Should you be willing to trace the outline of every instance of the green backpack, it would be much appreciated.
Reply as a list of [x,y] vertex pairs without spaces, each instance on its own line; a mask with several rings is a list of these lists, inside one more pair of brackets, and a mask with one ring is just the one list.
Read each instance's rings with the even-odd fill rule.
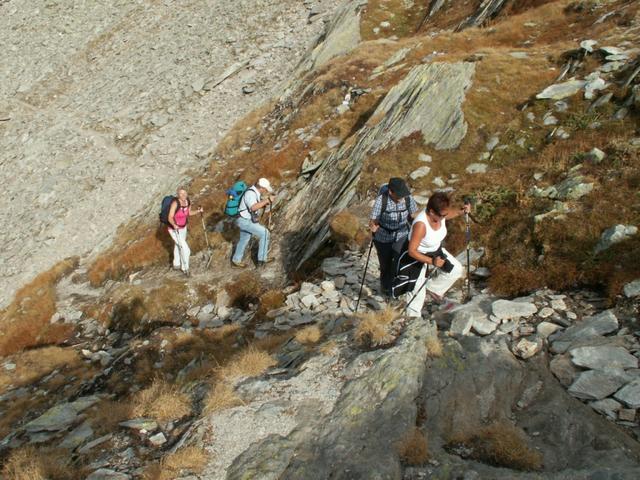
[[242,200],[244,193],[248,190],[247,184],[243,181],[237,181],[231,188],[226,191],[227,199],[224,211],[225,215],[232,217],[237,217],[239,214],[239,207]]

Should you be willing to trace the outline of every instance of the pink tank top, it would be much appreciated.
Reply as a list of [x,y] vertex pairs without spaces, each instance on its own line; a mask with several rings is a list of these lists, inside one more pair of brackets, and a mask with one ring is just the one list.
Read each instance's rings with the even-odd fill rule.
[[187,223],[188,218],[190,209],[190,206],[186,207],[181,207],[178,203],[174,216],[174,221],[178,226],[180,230],[185,227]]

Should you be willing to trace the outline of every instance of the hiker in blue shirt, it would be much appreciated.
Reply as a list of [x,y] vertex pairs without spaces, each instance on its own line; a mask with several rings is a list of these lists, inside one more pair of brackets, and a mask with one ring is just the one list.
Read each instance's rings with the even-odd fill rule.
[[369,227],[373,235],[373,241],[376,248],[380,266],[381,293],[386,296],[391,296],[391,290],[395,272],[394,267],[410,231],[410,222],[415,216],[418,210],[415,200],[411,197],[410,192],[405,182],[400,178],[391,178],[388,184],[380,189],[370,216]]

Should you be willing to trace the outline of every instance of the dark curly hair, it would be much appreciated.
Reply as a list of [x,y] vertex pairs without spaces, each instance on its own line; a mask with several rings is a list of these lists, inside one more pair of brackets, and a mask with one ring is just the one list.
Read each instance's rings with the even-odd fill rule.
[[442,210],[450,206],[450,200],[448,196],[445,192],[435,192],[429,199],[427,205],[427,212],[432,209],[437,215],[441,216]]

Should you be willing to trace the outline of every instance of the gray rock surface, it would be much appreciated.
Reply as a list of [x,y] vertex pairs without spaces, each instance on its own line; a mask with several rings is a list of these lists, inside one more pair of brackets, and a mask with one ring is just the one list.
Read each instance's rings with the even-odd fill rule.
[[612,310],[606,310],[594,316],[586,318],[563,331],[553,335],[549,338],[552,342],[552,350],[556,353],[563,353],[570,347],[573,342],[596,336],[603,335],[616,331],[618,328],[618,321]]
[[[432,360],[426,370],[422,398],[426,419],[420,426],[428,433],[429,449],[434,465],[418,469],[425,476],[416,478],[462,478],[470,470],[475,471],[480,479],[532,479],[583,480],[587,478],[619,479],[632,480],[640,471],[638,461],[640,450],[636,441],[618,429],[611,428],[610,422],[587,406],[569,396],[550,373],[546,365],[547,361],[541,354],[532,358],[525,364],[517,361],[510,352],[505,340],[466,336],[445,342],[443,358]],[[543,455],[543,472],[526,473],[462,459],[445,448],[449,438],[459,433],[469,434],[495,422],[506,421],[524,430],[527,443]]]
[[640,295],[640,279],[637,279],[624,285],[623,290],[624,293],[626,297],[630,298],[634,298]]
[[63,430],[73,425],[78,419],[78,415],[84,410],[92,406],[100,400],[98,397],[93,396],[89,397],[82,397],[73,402],[59,404],[51,408],[39,417],[26,424],[24,428],[28,432],[32,433],[44,431],[58,431]]
[[582,80],[571,80],[566,82],[549,86],[540,93],[536,95],[536,99],[549,99],[560,100],[574,95],[584,88],[586,82]]
[[597,346],[591,347],[588,346],[584,347],[580,347],[569,350],[574,364],[583,367],[591,369],[602,370],[606,368],[614,368],[629,369],[638,367],[638,359],[632,355],[623,347],[607,346]]
[[331,413],[325,417],[309,419],[286,436],[271,436],[254,444],[234,461],[227,474],[227,480],[250,478],[281,479],[313,478],[318,479],[387,479],[400,477],[401,467],[396,452],[388,447],[400,440],[415,422],[417,408],[414,400],[420,391],[425,368],[426,347],[424,341],[431,330],[423,320],[415,320],[407,325],[407,330],[396,346],[384,352],[375,362],[365,375],[354,379],[345,385]]
[[574,396],[581,399],[598,400],[605,398],[614,393],[629,381],[630,377],[625,374],[623,370],[615,369],[609,369],[605,370],[589,370],[581,373],[567,391]]
[[500,320],[506,320],[524,317],[529,317],[535,314],[538,309],[533,303],[527,302],[512,301],[501,299],[492,303],[492,313]]
[[603,232],[599,241],[595,248],[595,253],[598,253],[607,249],[615,244],[623,241],[637,234],[638,230],[636,226],[618,224],[608,229]]
[[637,379],[627,385],[615,394],[614,397],[618,400],[622,402],[629,407],[635,409],[640,408],[640,379]]

